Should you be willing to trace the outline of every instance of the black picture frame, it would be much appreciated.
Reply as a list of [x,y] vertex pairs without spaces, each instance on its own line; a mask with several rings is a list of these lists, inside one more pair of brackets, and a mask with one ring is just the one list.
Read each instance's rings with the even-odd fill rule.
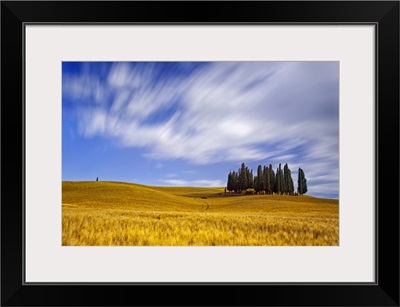
[[[101,1],[41,1],[2,1],[1,9],[1,306],[10,306],[185,306],[388,306],[399,306],[399,52],[399,1],[301,1],[209,2]],[[206,23],[221,24],[373,24],[376,30],[376,184],[376,282],[363,284],[343,283],[300,284],[271,283],[247,283],[129,284],[24,284],[23,268],[24,264],[23,215],[25,183],[24,178],[24,144],[25,140],[24,123],[24,24],[31,23],[130,23],[201,24]]]

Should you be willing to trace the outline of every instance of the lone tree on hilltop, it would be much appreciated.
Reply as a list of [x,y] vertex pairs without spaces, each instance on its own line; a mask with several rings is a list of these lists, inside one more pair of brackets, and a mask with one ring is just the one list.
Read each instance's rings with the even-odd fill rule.
[[299,168],[298,175],[298,187],[297,189],[299,194],[302,195],[306,193],[308,191],[307,186],[307,181],[305,177],[304,172],[301,168]]

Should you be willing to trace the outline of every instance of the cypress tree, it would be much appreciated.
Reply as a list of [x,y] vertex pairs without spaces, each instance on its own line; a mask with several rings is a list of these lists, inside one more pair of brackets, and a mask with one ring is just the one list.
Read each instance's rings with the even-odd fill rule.
[[248,176],[249,177],[248,179],[249,185],[248,183],[248,188],[253,188],[254,190],[254,183],[253,170],[251,170]]
[[284,173],[285,191],[283,191],[287,194],[292,194],[294,190],[293,185],[293,181],[291,176],[291,172],[289,168],[287,162],[284,167]]
[[237,172],[237,185],[238,193],[242,192],[241,191],[241,169],[239,168]]
[[265,185],[265,190],[267,194],[271,194],[271,186],[270,182],[269,167],[268,169],[265,165],[263,171],[264,175]]
[[271,193],[274,192],[275,192],[276,185],[276,181],[275,174],[273,168],[271,164],[269,164],[269,171],[270,179],[271,189]]
[[276,191],[278,194],[282,194],[284,193],[286,188],[284,187],[286,186],[285,184],[283,171],[281,167],[281,164],[279,164],[279,166],[277,170],[276,179]]
[[284,166],[283,170],[284,172],[284,176],[283,174],[284,179],[285,180],[283,180],[285,184],[284,185],[284,194],[288,194],[288,169],[287,162]]
[[241,174],[241,170],[239,167],[238,172],[237,178],[238,184],[238,192],[241,193],[243,184],[242,185],[241,178],[242,178]]
[[290,194],[293,195],[294,191],[294,185],[290,170],[289,169],[290,175],[290,183],[291,189],[290,190]]
[[230,171],[228,175],[227,188],[227,189],[229,192],[233,190],[233,185],[232,176],[232,172]]
[[283,169],[280,169],[281,185],[281,192],[283,195],[286,191],[286,183],[284,177]]
[[251,188],[252,188],[252,182],[251,184],[252,178],[251,173],[248,167],[246,165],[246,177],[247,181],[246,185],[246,189]]
[[281,169],[281,164],[279,164],[279,166],[277,170],[276,176],[277,182],[277,193],[280,194],[282,193],[282,186]]
[[235,191],[236,187],[235,180],[235,171],[232,171],[231,176],[232,191],[236,192]]
[[285,185],[285,193],[290,194],[290,195],[293,194],[294,190],[293,180],[291,174],[291,170],[289,169],[287,164],[286,163],[284,170]]
[[239,176],[238,172],[235,172],[234,180],[235,192],[238,193],[239,191]]
[[306,194],[308,190],[307,184],[307,180],[305,176],[305,175],[303,170],[303,185],[302,183],[303,189],[303,194]]
[[297,189],[299,194],[301,195],[305,194],[308,190],[307,185],[307,181],[305,177],[304,171],[300,168],[299,167],[298,176],[298,187]]
[[258,184],[258,191],[260,192],[265,191],[265,178],[262,170],[262,166],[260,165],[259,165],[257,170]]
[[247,189],[247,186],[248,182],[246,172],[246,168],[244,163],[242,163],[239,175],[239,192],[243,191]]

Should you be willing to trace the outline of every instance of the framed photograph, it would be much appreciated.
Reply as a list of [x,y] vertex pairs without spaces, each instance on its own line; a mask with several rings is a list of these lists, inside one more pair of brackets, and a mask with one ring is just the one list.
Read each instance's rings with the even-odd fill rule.
[[167,306],[171,305],[206,306],[399,306],[399,1],[353,1],[161,2],[147,1],[33,2],[3,1],[1,5],[1,123],[2,131],[1,244],[1,304],[5,306]]

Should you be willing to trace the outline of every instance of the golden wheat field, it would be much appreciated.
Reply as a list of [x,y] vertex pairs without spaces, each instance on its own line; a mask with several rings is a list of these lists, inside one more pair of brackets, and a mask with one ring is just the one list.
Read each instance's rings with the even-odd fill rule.
[[223,188],[169,187],[159,187],[117,182],[62,182],[62,246],[220,246],[280,246],[293,245],[306,246],[310,245],[331,246],[339,244],[339,213],[338,200],[318,198],[307,196],[258,195],[238,196],[225,196]]

